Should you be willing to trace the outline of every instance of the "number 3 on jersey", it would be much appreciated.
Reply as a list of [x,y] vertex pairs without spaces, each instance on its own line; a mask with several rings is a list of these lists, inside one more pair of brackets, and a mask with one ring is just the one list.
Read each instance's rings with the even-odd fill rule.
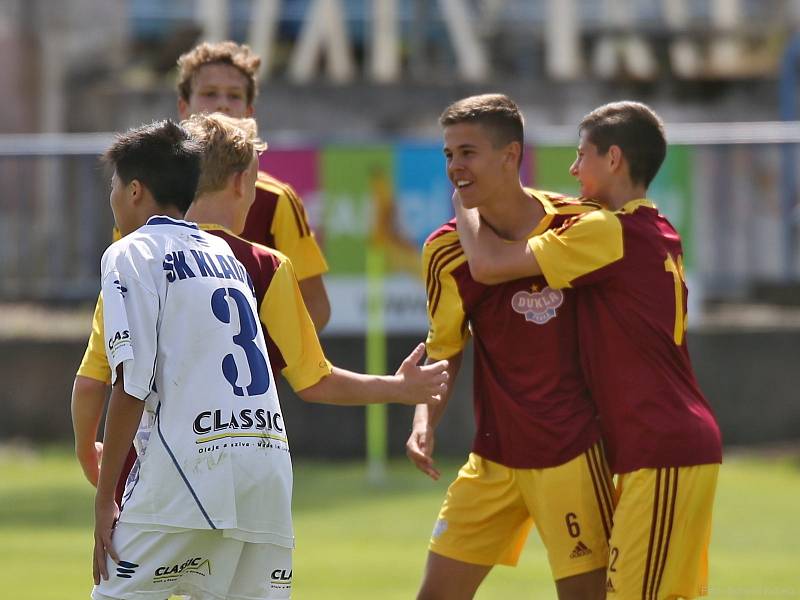
[[[259,326],[244,294],[236,288],[219,288],[212,294],[211,305],[214,316],[222,322],[227,324],[231,322],[231,316],[230,307],[227,296],[234,300],[238,313],[240,325],[240,332],[233,336],[233,342],[244,351],[250,373],[250,383],[246,389],[248,395],[252,396],[261,395],[268,390],[270,382],[269,370],[263,354],[255,343]],[[237,385],[239,370],[232,354],[227,354],[222,361],[222,370],[226,379],[231,385],[236,396],[244,396],[244,389]]]
[[685,283],[682,255],[678,255],[677,262],[670,253],[668,254],[664,264],[665,270],[673,275],[675,298],[675,320],[673,336],[674,343],[679,346],[682,344],[687,326],[687,321],[684,309],[683,287]]

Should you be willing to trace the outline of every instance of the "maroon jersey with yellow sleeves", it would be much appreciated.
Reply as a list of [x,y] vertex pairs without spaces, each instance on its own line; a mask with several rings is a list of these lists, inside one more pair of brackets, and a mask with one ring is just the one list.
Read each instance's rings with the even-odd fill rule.
[[550,287],[560,289],[576,288],[582,362],[590,390],[598,408],[610,467],[619,474],[643,468],[688,466],[721,462],[721,435],[711,408],[700,390],[692,368],[685,339],[687,291],[684,281],[682,245],[678,233],[653,204],[643,199],[630,202],[617,212],[603,210],[581,215],[528,241]]
[[[591,447],[600,437],[596,414],[581,372],[579,356],[575,292],[550,289],[542,277],[532,277],[494,286],[481,285],[472,279],[453,221],[437,229],[426,241],[423,251],[423,263],[427,287],[429,330],[427,341],[428,355],[434,359],[449,358],[462,350],[471,332],[474,342],[474,411],[477,427],[472,449],[480,456],[512,468],[546,468],[563,464]],[[534,202],[542,202],[546,215],[531,235],[559,227],[570,217],[591,209],[572,200],[538,191],[526,190]]]
[[225,240],[251,277],[255,292],[260,321],[264,326],[263,331],[273,371],[280,371],[296,392],[311,386],[332,372],[332,367],[325,357],[312,322],[303,301],[291,263],[283,254],[273,249],[248,241],[217,225],[201,225],[202,229]]
[[310,227],[302,201],[291,186],[259,170],[256,186],[256,197],[248,213],[245,225],[241,236],[246,239],[278,250],[292,261],[298,281],[328,272],[328,266]]
[[[224,239],[247,271],[253,285],[261,321],[273,371],[282,373],[295,391],[300,391],[316,383],[323,377],[331,373],[332,367],[325,357],[312,322],[304,304],[291,263],[282,253],[238,237],[218,224],[199,225],[204,230]],[[104,347],[102,295],[96,305],[92,331],[85,354],[77,374],[110,383],[110,371]]]

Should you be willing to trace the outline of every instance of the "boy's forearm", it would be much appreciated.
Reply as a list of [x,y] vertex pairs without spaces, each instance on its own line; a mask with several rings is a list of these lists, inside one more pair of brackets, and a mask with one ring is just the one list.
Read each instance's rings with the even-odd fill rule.
[[526,241],[511,242],[502,239],[493,232],[485,223],[481,223],[477,210],[466,210],[459,203],[455,203],[455,210],[459,240],[468,261],[471,275],[478,282],[490,285],[541,274],[541,269],[535,256]]
[[104,437],[104,447],[99,479],[97,489],[97,497],[113,498],[117,482],[123,469],[124,463],[139,425],[144,407],[144,402],[128,394],[124,390],[122,382],[119,378],[117,383],[112,389],[106,421]]
[[305,389],[297,392],[304,401],[345,406],[356,406],[368,404],[394,402],[397,398],[398,393],[399,377],[393,375],[387,376],[367,375],[333,367],[331,374],[324,377],[316,384]]
[[79,457],[89,454],[94,454],[94,444],[97,438],[97,433],[107,392],[107,387],[105,383],[92,378],[76,375],[73,386],[71,402],[71,411],[76,453]]
[[[435,405],[418,405],[415,410],[414,423],[419,419],[427,419],[428,423],[431,428],[435,428],[440,421],[453,392],[455,381],[461,365],[463,354],[462,352],[448,358],[448,378],[449,384],[446,391],[442,396],[441,401]],[[429,360],[426,362],[433,362]]]
[[304,302],[317,332],[321,332],[330,319],[331,309],[325,286],[321,275],[317,275],[298,282]]

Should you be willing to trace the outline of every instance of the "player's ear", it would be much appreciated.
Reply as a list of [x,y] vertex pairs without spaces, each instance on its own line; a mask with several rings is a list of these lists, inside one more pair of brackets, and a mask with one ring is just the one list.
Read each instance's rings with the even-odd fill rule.
[[125,189],[127,197],[135,204],[141,203],[144,198],[144,187],[142,183],[137,179],[133,179],[126,185],[126,189]]
[[618,169],[623,162],[624,156],[621,149],[618,145],[612,144],[607,151],[607,157],[609,168],[613,171]]
[[183,97],[179,96],[177,102],[177,109],[180,120],[182,121],[186,119],[190,116],[189,111],[189,105],[187,101]]
[[233,179],[233,189],[238,197],[242,197],[244,195],[245,179],[245,171],[240,171],[235,173],[231,176]]
[[507,145],[505,149],[504,163],[509,167],[517,171],[522,151],[521,143],[513,141]]

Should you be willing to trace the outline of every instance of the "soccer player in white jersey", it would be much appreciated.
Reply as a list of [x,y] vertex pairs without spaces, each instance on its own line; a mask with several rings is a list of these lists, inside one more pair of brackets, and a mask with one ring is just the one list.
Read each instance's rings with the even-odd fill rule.
[[[132,234],[109,248],[102,259],[102,283],[105,299],[104,326],[113,385],[106,426],[106,440],[95,505],[95,599],[165,597],[174,592],[189,592],[196,598],[289,598],[289,590],[255,574],[288,572],[291,567],[292,528],[290,511],[291,467],[285,431],[262,336],[253,315],[254,301],[248,275],[225,242],[179,219],[194,198],[203,151],[180,126],[163,121],[124,134],[105,154],[114,167],[110,204],[121,232]],[[113,497],[116,480],[144,408],[155,416],[153,429],[137,482],[121,515]],[[200,261],[214,266],[208,270],[198,268]],[[111,545],[112,527],[119,517]]]
[[[111,204],[118,227],[126,237],[111,246],[103,256],[104,332],[113,385],[106,426],[105,443],[95,505],[94,600],[153,600],[188,592],[194,600],[227,598],[231,600],[289,598],[293,534],[290,508],[292,475],[287,437],[249,275],[225,241],[181,219],[195,195],[202,151],[183,128],[166,120],[122,134],[105,155],[113,168]],[[152,428],[137,480],[129,489],[124,511],[119,512],[113,490],[144,409],[152,416]],[[427,379],[424,385],[434,389],[442,381],[445,364]],[[256,168],[241,173],[241,178],[256,177]],[[397,388],[403,378],[394,378],[389,387]]]

